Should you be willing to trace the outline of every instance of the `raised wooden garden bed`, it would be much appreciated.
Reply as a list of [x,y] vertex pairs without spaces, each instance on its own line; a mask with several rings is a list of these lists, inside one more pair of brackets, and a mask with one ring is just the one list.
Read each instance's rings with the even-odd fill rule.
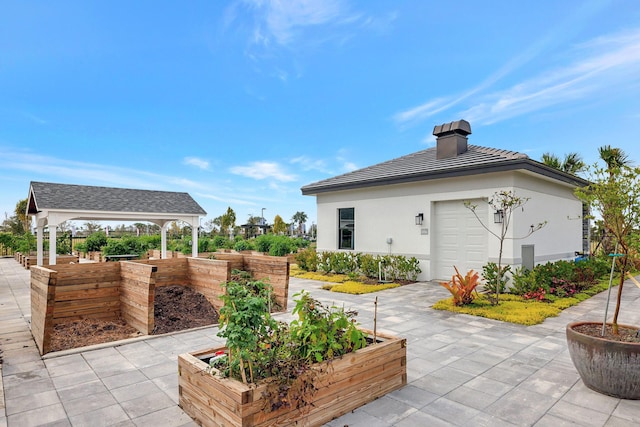
[[274,411],[266,410],[265,393],[268,381],[257,385],[246,385],[236,380],[221,377],[207,372],[208,364],[200,359],[211,355],[224,348],[214,348],[180,355],[178,359],[179,389],[179,406],[202,426],[240,426],[245,427],[299,425],[304,426],[319,426],[405,385],[407,381],[406,372],[406,339],[378,333],[381,341],[334,360],[315,365],[311,374],[316,390],[311,397],[304,398],[308,405],[295,409],[283,407]]
[[[56,260],[56,264],[68,264],[79,263],[79,255],[57,255]],[[29,269],[37,264],[37,255],[31,255],[29,256],[22,256],[22,264],[24,268]],[[43,258],[43,265],[48,267],[49,263],[48,253],[47,256]]]
[[[189,287],[204,295],[217,311],[223,305],[218,296],[224,293],[221,284],[230,280],[233,262],[224,260],[193,258],[173,258],[162,260],[142,260],[102,263],[64,264],[46,267],[34,265],[31,269],[31,323],[32,333],[41,354],[51,352],[50,341],[53,328],[56,324],[72,320],[90,318],[113,320],[120,317],[143,334],[151,334],[154,328],[154,296],[156,286],[180,285]],[[257,278],[267,278],[273,287],[276,300],[282,309],[286,311],[288,294],[289,265],[286,258],[262,256],[260,260],[252,259],[258,256],[241,256],[241,264]]]

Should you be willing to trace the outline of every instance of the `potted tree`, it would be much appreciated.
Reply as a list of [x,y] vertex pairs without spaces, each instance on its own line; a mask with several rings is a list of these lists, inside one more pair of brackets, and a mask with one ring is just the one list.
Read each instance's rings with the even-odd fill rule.
[[[619,150],[603,147],[601,155],[607,165],[605,168],[594,166],[590,185],[576,190],[576,196],[601,214],[606,232],[615,240],[616,253],[612,255],[611,283],[615,266],[620,275],[614,314],[611,323],[607,323],[607,310],[603,322],[573,322],[566,327],[566,334],[569,351],[573,362],[585,385],[590,388],[601,393],[624,399],[640,399],[640,338],[638,338],[638,327],[618,324],[624,281],[633,264],[633,258],[638,252],[634,247],[640,222],[640,168],[631,167],[624,161],[626,157]],[[618,155],[608,156],[612,151]]]
[[226,295],[222,296],[224,304],[220,311],[221,328],[218,335],[226,339],[225,346],[180,355],[178,361],[179,385],[179,403],[183,410],[201,425],[216,426],[321,425],[406,384],[406,340],[373,332],[373,339],[366,339],[370,332],[357,327],[353,318],[355,313],[339,308],[325,306],[304,291],[296,295],[293,313],[298,318],[289,324],[275,321],[268,310],[269,287],[261,282],[229,282],[226,286]]

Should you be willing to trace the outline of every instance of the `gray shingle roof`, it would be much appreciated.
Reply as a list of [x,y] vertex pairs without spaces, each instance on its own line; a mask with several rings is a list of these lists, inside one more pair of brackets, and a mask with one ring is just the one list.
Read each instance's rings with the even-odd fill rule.
[[33,214],[43,210],[101,211],[112,212],[139,213],[152,213],[192,215],[206,215],[205,211],[188,193],[104,187],[38,182],[31,182],[28,213]]
[[369,187],[452,177],[521,169],[530,171],[574,185],[586,185],[587,181],[575,176],[557,170],[530,159],[526,154],[510,151],[472,145],[468,145],[467,151],[455,157],[442,159],[436,159],[436,147],[427,149],[394,159],[303,186],[301,190],[303,195],[310,195],[325,192]]

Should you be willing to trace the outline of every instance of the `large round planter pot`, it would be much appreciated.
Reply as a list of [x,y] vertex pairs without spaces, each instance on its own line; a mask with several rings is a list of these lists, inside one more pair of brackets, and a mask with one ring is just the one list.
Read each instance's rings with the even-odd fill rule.
[[[611,396],[624,399],[640,399],[640,343],[619,342],[580,333],[573,330],[577,326],[585,324],[603,325],[596,322],[577,322],[567,325],[566,334],[569,352],[572,360],[582,380],[586,386],[595,391]],[[624,325],[619,325],[636,329],[636,327]]]

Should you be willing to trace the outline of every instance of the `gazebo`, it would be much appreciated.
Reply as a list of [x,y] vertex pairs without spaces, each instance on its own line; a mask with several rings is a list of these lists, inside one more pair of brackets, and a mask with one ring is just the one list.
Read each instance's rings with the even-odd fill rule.
[[161,257],[166,259],[166,231],[171,222],[180,220],[192,225],[192,256],[198,256],[198,230],[200,217],[205,216],[206,212],[202,208],[188,193],[91,186],[38,182],[31,182],[27,206],[27,215],[36,217],[37,237],[37,265],[43,265],[43,234],[45,225],[49,230],[49,265],[56,265],[56,227],[61,223],[68,220],[104,220],[127,221],[149,221],[161,227]]

